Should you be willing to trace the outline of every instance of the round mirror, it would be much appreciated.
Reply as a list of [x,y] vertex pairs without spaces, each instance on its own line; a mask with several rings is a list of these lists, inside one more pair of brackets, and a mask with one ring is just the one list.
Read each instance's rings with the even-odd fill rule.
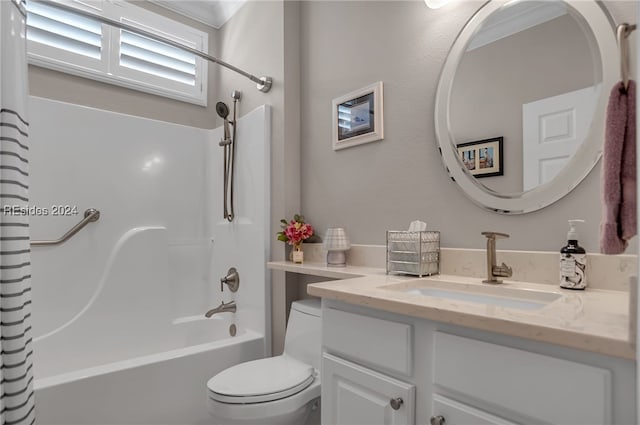
[[443,161],[452,178],[469,197],[485,208],[505,214],[519,214],[541,209],[560,199],[576,187],[600,159],[604,132],[604,119],[609,91],[616,81],[618,60],[613,20],[600,4],[594,1],[565,1],[493,0],[486,4],[470,19],[457,38],[445,62],[437,89],[435,113],[436,135]]

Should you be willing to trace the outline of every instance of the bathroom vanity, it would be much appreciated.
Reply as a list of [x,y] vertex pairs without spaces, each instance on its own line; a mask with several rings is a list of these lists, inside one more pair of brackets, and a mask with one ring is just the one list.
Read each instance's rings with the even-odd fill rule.
[[[537,423],[572,424],[618,424],[635,423],[634,398],[635,367],[633,361],[609,356],[604,356],[487,332],[365,308],[325,299],[323,303],[322,409],[323,424],[379,423],[384,424],[496,424]],[[312,285],[309,292],[314,293],[316,285]]]
[[318,265],[308,264],[296,267],[285,263],[270,263],[270,267],[297,273],[323,275],[343,279],[308,285],[308,293],[322,298],[322,423],[327,424],[516,424],[520,423],[589,424],[627,424],[636,422],[634,347],[629,337],[628,292],[593,289],[582,292],[561,290],[553,286],[510,282],[495,286],[479,284],[479,279],[445,275],[423,279],[386,275],[379,269],[348,268],[337,271]]

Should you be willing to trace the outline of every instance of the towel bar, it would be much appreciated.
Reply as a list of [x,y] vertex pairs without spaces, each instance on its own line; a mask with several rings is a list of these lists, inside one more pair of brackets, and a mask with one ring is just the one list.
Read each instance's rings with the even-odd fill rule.
[[627,37],[638,27],[634,24],[623,23],[618,25],[616,33],[617,37],[618,44],[620,51],[620,55],[621,79],[623,82],[625,90],[627,89],[629,80],[629,65],[628,44]]

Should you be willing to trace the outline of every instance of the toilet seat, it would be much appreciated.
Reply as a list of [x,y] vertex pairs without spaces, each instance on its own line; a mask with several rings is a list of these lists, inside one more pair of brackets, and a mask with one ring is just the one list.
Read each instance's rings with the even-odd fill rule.
[[252,361],[236,365],[221,372],[210,379],[207,384],[210,398],[221,403],[238,404],[245,404],[266,402],[285,398],[300,392],[312,384],[315,379],[315,371],[313,367],[286,355]]

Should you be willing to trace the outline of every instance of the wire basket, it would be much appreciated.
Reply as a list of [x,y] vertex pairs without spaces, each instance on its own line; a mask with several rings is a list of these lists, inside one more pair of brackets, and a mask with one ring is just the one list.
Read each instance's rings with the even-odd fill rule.
[[416,275],[420,277],[437,274],[439,273],[440,241],[440,232],[436,231],[387,231],[387,274],[392,273],[398,273]]

